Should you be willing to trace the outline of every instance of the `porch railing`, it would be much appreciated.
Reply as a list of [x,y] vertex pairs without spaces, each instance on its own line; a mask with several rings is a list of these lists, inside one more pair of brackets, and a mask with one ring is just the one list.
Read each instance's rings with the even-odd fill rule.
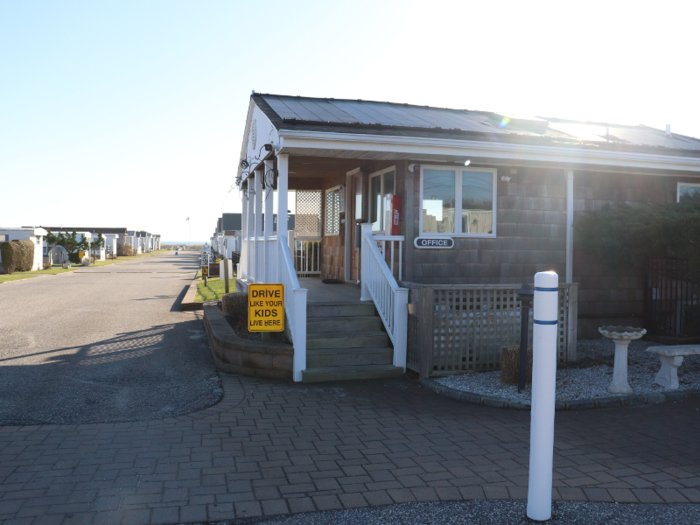
[[298,276],[321,275],[321,261],[322,239],[320,236],[300,236],[294,238],[293,247],[294,245],[294,264]]
[[[402,256],[404,236],[378,235],[373,235],[374,240],[376,241],[382,255],[390,268],[392,276],[396,276],[395,268],[394,267],[396,262],[398,274],[398,280],[402,280]],[[398,254],[396,253],[397,249],[398,245]]]
[[407,324],[407,315],[408,289],[399,287],[383,255],[377,246],[377,236],[372,236],[372,224],[362,224],[361,280],[361,299],[373,301],[389,336],[394,346],[394,355],[393,364],[406,370]]
[[302,381],[302,372],[306,367],[306,339],[307,295],[308,290],[300,287],[297,276],[286,239],[282,238],[276,244],[277,256],[272,260],[277,261],[277,275],[285,290],[285,309],[289,330],[294,348],[293,367],[293,379],[297,382]]

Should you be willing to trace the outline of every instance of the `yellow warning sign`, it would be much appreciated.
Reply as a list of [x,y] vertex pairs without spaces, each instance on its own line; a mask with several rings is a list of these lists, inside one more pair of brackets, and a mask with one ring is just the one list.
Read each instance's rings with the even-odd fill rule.
[[216,264],[220,264],[221,260],[222,259],[218,258],[216,260]]
[[284,284],[250,284],[248,291],[248,329],[252,332],[280,332],[284,330]]
[[209,275],[209,270],[208,266],[204,266],[202,267],[201,268],[201,277],[208,277]]
[[83,251],[79,251],[78,256],[81,261],[82,261],[82,260],[85,256],[85,252]]

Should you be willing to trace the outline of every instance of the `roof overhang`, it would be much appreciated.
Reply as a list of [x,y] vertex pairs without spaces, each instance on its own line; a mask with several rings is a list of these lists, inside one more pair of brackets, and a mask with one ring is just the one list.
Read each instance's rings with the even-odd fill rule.
[[422,156],[467,159],[477,159],[482,158],[566,165],[671,171],[700,172],[700,157],[690,157],[579,147],[549,146],[434,138],[342,133],[283,129],[279,131],[279,142],[276,152],[297,155],[313,155],[333,157],[405,159],[417,159]]

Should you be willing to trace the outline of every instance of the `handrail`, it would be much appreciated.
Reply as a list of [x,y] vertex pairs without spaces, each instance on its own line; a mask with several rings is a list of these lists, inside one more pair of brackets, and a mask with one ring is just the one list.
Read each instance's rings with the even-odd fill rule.
[[278,263],[277,274],[285,288],[285,309],[294,350],[293,363],[293,381],[298,382],[302,381],[302,371],[306,369],[306,345],[307,289],[301,288],[298,279],[288,245],[284,237],[280,237],[277,247],[278,253],[276,259]]
[[372,224],[362,224],[361,300],[373,300],[381,319],[394,346],[394,355],[393,364],[406,370],[407,324],[407,306],[409,290],[399,286],[377,246],[376,237],[371,234]]

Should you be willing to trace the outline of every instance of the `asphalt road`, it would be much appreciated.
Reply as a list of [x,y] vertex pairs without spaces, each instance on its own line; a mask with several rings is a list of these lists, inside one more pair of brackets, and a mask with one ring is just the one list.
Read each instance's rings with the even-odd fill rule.
[[175,256],[174,252],[101,267],[92,267],[68,273],[0,284],[0,424],[67,424],[148,420],[190,413],[218,402],[222,394],[219,378],[210,356],[199,313],[180,312],[179,306],[198,266],[197,254]]

